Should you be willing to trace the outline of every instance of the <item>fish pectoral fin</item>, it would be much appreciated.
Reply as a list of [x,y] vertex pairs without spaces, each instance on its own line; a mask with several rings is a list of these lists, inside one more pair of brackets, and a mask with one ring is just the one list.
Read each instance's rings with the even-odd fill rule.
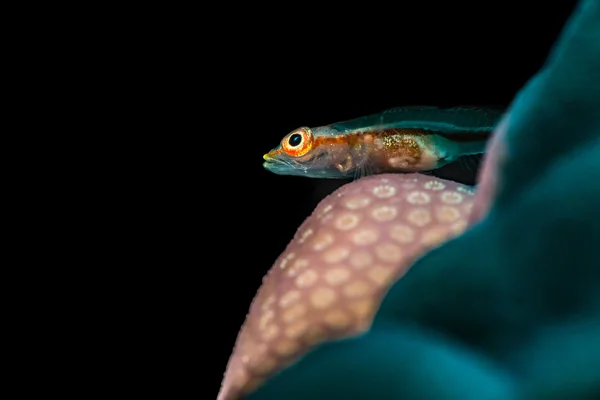
[[351,156],[348,155],[346,159],[343,162],[336,165],[337,169],[341,172],[348,172],[353,166],[353,164]]

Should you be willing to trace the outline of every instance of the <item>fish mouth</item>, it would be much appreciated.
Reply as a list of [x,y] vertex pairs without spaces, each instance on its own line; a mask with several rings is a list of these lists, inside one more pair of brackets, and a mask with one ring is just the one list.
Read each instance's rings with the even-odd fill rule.
[[325,179],[332,178],[339,179],[348,177],[346,174],[342,173],[335,169],[328,168],[320,169],[313,169],[292,160],[285,160],[265,154],[262,158],[266,161],[263,164],[263,168],[271,172],[279,175],[296,176],[300,176],[310,178],[316,178]]
[[267,170],[274,173],[282,175],[288,175],[299,172],[297,169],[281,161],[277,160],[269,160],[264,162],[263,163],[263,167]]
[[294,165],[290,162],[266,154],[262,157],[265,161],[262,166],[267,170],[276,174],[283,175],[302,175],[306,174],[306,169],[296,165]]

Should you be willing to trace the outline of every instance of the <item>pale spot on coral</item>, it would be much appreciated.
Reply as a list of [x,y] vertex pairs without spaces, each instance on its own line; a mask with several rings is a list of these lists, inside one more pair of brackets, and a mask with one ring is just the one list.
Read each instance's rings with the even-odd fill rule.
[[336,263],[341,261],[348,257],[350,251],[346,247],[338,246],[339,247],[334,247],[330,249],[323,253],[322,257],[325,262],[330,263]]
[[396,207],[390,206],[380,206],[375,208],[371,212],[371,216],[376,220],[381,222],[385,222],[393,220],[397,216],[397,211]]
[[349,315],[340,310],[333,310],[329,312],[324,316],[324,321],[326,325],[327,325],[331,328],[338,329],[343,329],[349,326],[351,322],[351,319]]
[[320,309],[326,308],[330,306],[336,299],[336,294],[334,290],[324,287],[315,289],[310,296],[310,301],[313,307]]
[[277,354],[284,357],[289,356],[296,352],[299,348],[299,344],[296,342],[292,340],[286,339],[281,339],[274,347],[274,349]]
[[426,209],[422,208],[418,208],[411,211],[407,216],[408,221],[419,227],[422,227],[426,225],[431,222],[431,217],[430,212]]
[[306,311],[306,307],[302,304],[297,304],[293,306],[292,306],[288,309],[282,314],[282,320],[287,323],[291,323],[297,320],[305,315]]
[[373,189],[373,193],[376,197],[383,198],[388,198],[394,196],[396,193],[396,189],[394,186],[388,185],[379,185],[381,186],[377,186]]
[[244,331],[245,335],[240,333],[239,341],[237,346],[241,354],[245,354],[245,358],[248,359],[248,354],[252,353],[253,354],[257,352],[257,347],[259,351],[265,352],[267,348],[266,345],[262,344],[257,345],[256,341],[249,337],[248,331]]
[[295,339],[299,337],[306,332],[306,331],[308,327],[308,323],[306,320],[302,319],[295,322],[289,325],[285,330],[285,334],[288,338]]
[[327,283],[331,285],[339,285],[346,282],[350,276],[350,272],[344,268],[340,267],[338,268],[333,268],[325,272],[324,278]]
[[364,299],[351,302],[347,305],[350,310],[359,318],[364,318],[371,315],[374,309],[375,302],[371,299]]
[[362,297],[368,293],[370,289],[370,285],[363,281],[355,281],[345,286],[343,290],[344,293],[347,297],[354,298]]
[[441,199],[444,203],[451,204],[458,204],[462,202],[463,198],[463,196],[459,193],[451,191],[446,191],[441,194]]
[[350,265],[357,269],[362,269],[368,267],[371,263],[373,258],[369,252],[361,250],[352,252],[349,261]]
[[430,197],[427,193],[419,191],[414,191],[416,192],[412,192],[407,196],[407,200],[410,204],[421,205],[428,204],[430,201]]
[[289,261],[287,258],[283,258],[279,264],[280,269],[285,269],[285,268],[287,265]]
[[355,196],[350,198],[345,201],[345,206],[350,209],[359,209],[365,207],[370,204],[371,200],[367,197],[363,195],[359,196]]
[[307,288],[311,286],[316,282],[318,278],[318,274],[313,270],[308,270],[300,274],[296,279],[296,286],[299,288]]
[[299,300],[301,296],[299,291],[297,290],[291,290],[285,293],[280,297],[279,304],[280,307],[285,308],[295,303]]
[[385,243],[375,246],[375,252],[379,259],[385,262],[393,263],[397,263],[402,260],[403,256],[402,250],[400,247],[390,243]]
[[383,285],[389,283],[393,278],[394,271],[392,269],[386,268],[380,266],[376,266],[368,271],[368,275],[376,284]]
[[319,210],[317,217],[317,218],[321,218],[326,214],[330,212],[333,208],[334,207],[330,204],[328,204],[323,207],[323,208]]
[[471,196],[474,195],[474,191],[472,189],[461,186],[459,186],[456,190],[460,192],[464,193]]
[[326,248],[332,244],[334,240],[333,236],[331,234],[324,232],[322,232],[318,234],[312,239],[312,246],[313,250],[320,251]]
[[451,206],[441,206],[436,208],[436,216],[439,221],[445,223],[449,223],[457,220],[460,216],[460,212],[455,208]]
[[424,184],[424,188],[428,190],[437,191],[442,190],[446,187],[445,186],[442,182],[431,180],[433,181],[429,181]]
[[266,298],[261,307],[261,309],[263,312],[269,310],[270,307],[274,304],[276,300],[274,295],[271,295]]
[[274,317],[274,311],[272,310],[267,310],[266,312],[261,315],[259,322],[259,329],[264,330]]
[[262,371],[261,367],[262,363],[266,361],[267,364],[265,370],[269,371],[274,365],[269,365],[270,361],[267,352],[267,345],[263,343],[261,346],[253,347],[243,356],[242,360],[243,364],[251,371],[261,373]]
[[347,213],[340,215],[336,220],[334,224],[334,225],[337,229],[345,231],[353,228],[357,225],[359,221],[359,217],[357,215],[349,213]]
[[300,236],[297,242],[301,244],[305,242],[307,238],[311,236],[313,234],[313,230],[309,228],[310,229],[306,229]]
[[331,214],[327,214],[321,218],[321,224],[326,225],[334,218],[334,214],[332,212]]
[[403,244],[411,243],[414,239],[415,235],[413,229],[406,225],[401,224],[397,224],[390,227],[389,232],[390,237],[396,241]]
[[452,223],[451,229],[453,234],[457,235],[463,233],[467,227],[467,221],[465,220],[460,220],[453,224]]
[[287,274],[290,278],[296,276],[309,265],[309,264],[308,260],[304,259],[297,259],[289,269],[288,268]]
[[357,245],[369,245],[377,241],[379,234],[377,229],[372,227],[367,227],[358,230],[351,234],[351,238],[352,242]]
[[277,336],[279,332],[279,328],[274,324],[268,324],[270,325],[266,325],[263,329],[260,330],[262,331],[261,336],[264,340],[269,341],[273,339]]
[[423,233],[421,237],[421,242],[426,245],[429,246],[437,245],[447,240],[448,236],[448,232],[446,228],[442,227],[438,227],[429,230]]

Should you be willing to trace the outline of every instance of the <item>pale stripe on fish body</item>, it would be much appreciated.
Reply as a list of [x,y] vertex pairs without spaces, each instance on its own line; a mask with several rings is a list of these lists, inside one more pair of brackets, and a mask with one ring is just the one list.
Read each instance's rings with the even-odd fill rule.
[[454,161],[462,156],[483,153],[487,140],[502,116],[502,111],[470,107],[459,107],[443,109],[434,107],[402,107],[384,111],[380,113],[315,128],[301,127],[286,135],[278,146],[263,156],[265,169],[280,175],[294,175],[318,178],[348,178],[388,172],[418,172],[434,170]]

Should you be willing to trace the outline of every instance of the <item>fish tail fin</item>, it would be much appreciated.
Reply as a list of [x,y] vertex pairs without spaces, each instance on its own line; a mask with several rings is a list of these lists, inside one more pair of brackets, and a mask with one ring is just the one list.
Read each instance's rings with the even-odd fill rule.
[[464,156],[471,156],[485,153],[486,146],[487,144],[487,135],[472,135],[468,134],[458,135],[449,135],[440,134],[433,136],[436,140],[436,147],[443,155],[443,160],[447,163],[453,162]]
[[375,172],[372,164],[369,158],[367,157],[355,168],[353,180],[357,180],[367,176],[375,174]]
[[458,151],[460,156],[478,155],[484,153],[487,145],[487,141],[483,140],[477,141],[467,141],[458,143]]

